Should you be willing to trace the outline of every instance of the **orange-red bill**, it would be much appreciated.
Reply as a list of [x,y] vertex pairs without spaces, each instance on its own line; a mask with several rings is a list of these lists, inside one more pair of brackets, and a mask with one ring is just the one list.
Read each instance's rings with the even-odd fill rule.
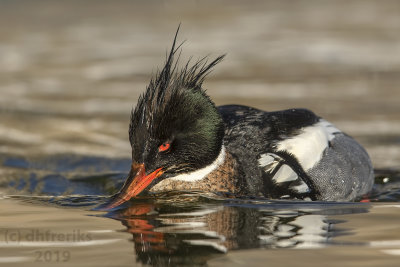
[[132,167],[128,177],[120,191],[117,195],[115,195],[113,200],[106,207],[106,209],[110,209],[118,206],[136,196],[144,190],[152,181],[158,177],[163,173],[162,168],[159,168],[148,175],[145,174],[145,168],[144,164],[132,164]]

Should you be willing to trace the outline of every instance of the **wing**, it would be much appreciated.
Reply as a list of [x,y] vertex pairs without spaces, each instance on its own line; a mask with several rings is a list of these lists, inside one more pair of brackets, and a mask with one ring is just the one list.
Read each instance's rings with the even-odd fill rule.
[[259,168],[262,168],[262,176],[264,188],[264,192],[270,197],[284,199],[291,199],[295,198],[298,199],[313,200],[317,199],[317,196],[314,184],[310,178],[305,172],[293,155],[286,152],[282,152],[272,153],[268,153],[262,154],[258,161]]
[[258,160],[258,164],[263,170],[263,179],[269,181],[268,185],[273,193],[274,197],[308,199],[314,200],[319,199],[319,186],[315,184],[315,177],[309,176],[309,171],[320,162],[323,157],[332,149],[331,142],[338,134],[344,135],[334,125],[320,118],[317,123],[298,129],[297,134],[286,139],[275,142],[272,151],[265,154],[261,154]]
[[229,106],[218,107],[226,125],[225,144],[244,168],[243,172],[249,185],[251,193],[256,194],[261,191],[264,196],[276,198],[282,198],[317,199],[319,193],[312,178],[308,175],[308,171],[320,161],[326,151],[330,149],[330,142],[340,131],[330,123],[322,119],[309,110],[303,109],[295,109],[273,112],[267,112],[244,106]]

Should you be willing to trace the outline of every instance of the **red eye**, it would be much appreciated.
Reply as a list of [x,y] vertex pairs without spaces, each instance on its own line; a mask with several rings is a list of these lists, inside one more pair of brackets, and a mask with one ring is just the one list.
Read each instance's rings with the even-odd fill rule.
[[163,143],[163,144],[159,146],[158,150],[160,151],[158,152],[163,152],[168,150],[170,147],[170,143]]

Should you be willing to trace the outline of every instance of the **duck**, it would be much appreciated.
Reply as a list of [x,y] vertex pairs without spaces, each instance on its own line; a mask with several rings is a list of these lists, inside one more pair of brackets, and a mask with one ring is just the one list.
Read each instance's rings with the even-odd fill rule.
[[119,192],[112,196],[106,208],[114,208],[145,192],[150,193],[173,191],[194,191],[218,193],[224,193],[237,197],[259,197],[268,199],[318,201],[352,201],[365,195],[371,190],[374,182],[374,171],[369,155],[357,141],[308,109],[298,108],[276,111],[265,111],[242,105],[230,105],[216,106],[203,87],[204,80],[217,64],[223,60],[225,55],[218,56],[210,62],[207,56],[191,64],[190,59],[182,68],[178,65],[182,43],[177,45],[178,28],[163,67],[151,79],[144,93],[139,97],[136,107],[132,109],[129,126],[129,139],[132,150],[132,162],[129,174]]

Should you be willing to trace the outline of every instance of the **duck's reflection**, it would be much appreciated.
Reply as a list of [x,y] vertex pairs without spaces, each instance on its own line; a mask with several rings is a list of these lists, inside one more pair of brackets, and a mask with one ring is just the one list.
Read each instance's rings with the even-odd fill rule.
[[209,259],[229,250],[256,248],[287,248],[322,247],[331,242],[330,238],[333,234],[333,221],[328,221],[326,215],[313,212],[290,210],[276,210],[244,207],[239,205],[207,204],[200,206],[176,205],[169,205],[147,202],[149,203],[135,203],[132,207],[114,212],[112,216],[120,221],[127,227],[127,231],[132,234],[137,259],[143,263],[154,265],[171,265],[188,264],[192,265],[205,264]]

